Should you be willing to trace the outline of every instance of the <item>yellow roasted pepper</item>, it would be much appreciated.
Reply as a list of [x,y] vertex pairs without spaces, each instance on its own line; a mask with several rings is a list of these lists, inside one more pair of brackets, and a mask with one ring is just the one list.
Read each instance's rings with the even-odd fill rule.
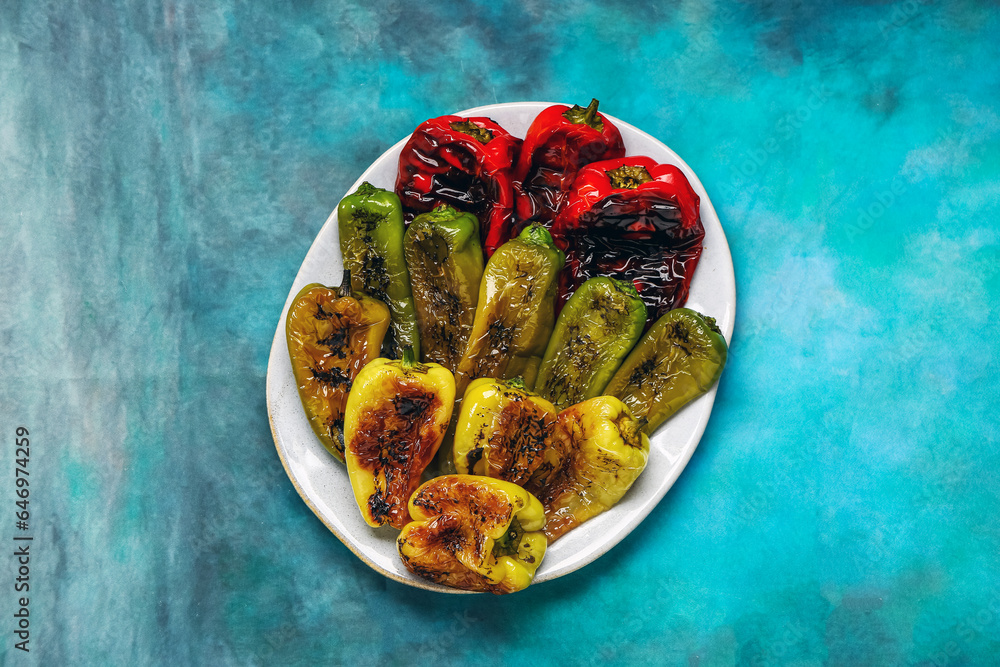
[[612,507],[624,496],[646,465],[650,447],[649,439],[642,431],[642,422],[634,419],[625,404],[615,397],[601,396],[576,404],[559,413],[550,446],[545,452],[544,459],[526,486],[544,505],[547,519],[545,532],[551,542],[574,527]]
[[420,487],[409,500],[409,512],[414,520],[405,526],[397,539],[398,550],[404,564],[414,574],[439,584],[465,590],[504,594],[524,589],[531,583],[545,553],[547,541],[542,529],[545,523],[545,512],[537,498],[517,485],[486,477],[467,475],[446,475],[431,480]]
[[402,361],[378,358],[363,368],[356,378],[347,401],[344,419],[345,457],[352,489],[364,520],[371,526],[389,525],[401,529],[410,519],[406,503],[419,484],[421,476],[440,446],[450,420],[455,398],[455,385],[452,373],[438,364],[415,364],[413,348],[405,348]]
[[457,425],[453,448],[455,467],[459,473],[471,473],[509,481],[523,486],[542,461],[542,456],[556,420],[557,411],[551,402],[527,390],[521,378],[505,381],[481,377],[470,384],[463,399]]

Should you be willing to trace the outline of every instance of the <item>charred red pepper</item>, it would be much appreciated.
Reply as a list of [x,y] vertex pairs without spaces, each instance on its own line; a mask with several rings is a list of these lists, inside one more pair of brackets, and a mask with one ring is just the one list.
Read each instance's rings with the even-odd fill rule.
[[568,194],[581,167],[596,161],[623,157],[626,151],[618,127],[597,111],[599,100],[593,99],[587,107],[558,105],[548,107],[535,118],[528,130],[513,175],[515,194],[515,211],[521,227],[531,220],[537,220],[550,227],[563,200]]
[[463,118],[451,114],[426,121],[417,127],[400,153],[396,192],[403,203],[406,221],[410,222],[417,214],[430,211],[439,204],[447,204],[462,211],[476,214],[480,224],[480,234],[487,257],[511,237],[513,211],[512,169],[522,142],[491,119],[484,117]]
[[681,170],[672,164],[659,164],[644,155],[596,162],[581,169],[568,198],[553,224],[552,232],[557,244],[567,253],[566,270],[561,274],[558,306],[562,306],[572,293],[588,278],[604,275],[632,282],[647,306],[648,314],[647,325],[686,301],[692,276],[700,258],[705,231],[700,220],[700,200]]

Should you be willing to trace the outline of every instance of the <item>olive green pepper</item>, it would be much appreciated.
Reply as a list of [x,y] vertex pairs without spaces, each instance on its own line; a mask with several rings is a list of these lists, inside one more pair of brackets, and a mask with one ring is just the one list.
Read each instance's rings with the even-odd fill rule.
[[457,393],[461,396],[471,380],[486,377],[507,380],[521,375],[527,387],[532,387],[555,321],[555,296],[559,273],[566,257],[554,244],[551,234],[539,224],[534,223],[527,227],[514,239],[502,245],[492,256],[486,266],[481,284],[476,314],[468,345],[456,371]]
[[568,301],[560,313],[540,367],[534,391],[563,408],[600,395],[629,352],[642,335],[646,319],[645,305],[632,283],[605,277],[595,277],[584,282]]
[[618,397],[626,404],[636,419],[644,419],[647,423],[643,430],[649,434],[687,403],[708,391],[720,377],[727,358],[727,344],[714,319],[685,308],[670,310],[655,323],[630,354],[605,389],[605,394]]
[[382,354],[401,359],[403,349],[409,345],[419,357],[419,337],[408,273],[403,251],[403,236],[405,231],[400,200],[396,194],[364,182],[358,190],[342,199],[337,209],[341,252],[345,268],[352,273],[352,292],[365,294],[384,302],[391,311],[391,328],[383,343]]
[[431,211],[417,216],[407,229],[404,239],[404,251],[409,273],[422,348],[422,361],[429,363],[437,363],[454,372],[467,344],[474,320],[484,266],[484,259],[479,237],[479,221],[475,215],[461,212],[447,205],[440,205]]
[[306,285],[295,297],[287,312],[286,335],[292,370],[309,423],[325,448],[339,460],[344,461],[344,411],[353,382],[363,367],[376,358],[390,323],[389,309],[378,300],[363,295],[351,296],[350,291],[350,277],[346,271],[340,288],[327,287],[317,283]]

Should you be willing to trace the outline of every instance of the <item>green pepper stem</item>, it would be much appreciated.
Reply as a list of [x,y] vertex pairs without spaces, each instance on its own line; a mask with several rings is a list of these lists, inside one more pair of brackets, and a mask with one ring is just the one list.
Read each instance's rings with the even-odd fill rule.
[[457,131],[472,137],[482,144],[486,144],[493,139],[493,134],[490,130],[481,127],[468,119],[464,119],[461,121],[450,122],[450,126],[452,130]]
[[366,198],[370,197],[380,191],[380,189],[370,183],[366,181],[362,183],[354,194],[362,197]]
[[404,370],[412,370],[416,364],[416,359],[412,345],[406,345],[404,348],[402,353],[401,366]]
[[590,104],[585,108],[575,105],[562,114],[569,121],[575,124],[584,124],[600,132],[604,131],[602,118],[597,113],[599,103],[596,98],[592,98]]
[[535,221],[523,229],[517,238],[526,243],[533,245],[554,245],[553,238],[548,230],[542,225]]
[[638,165],[626,165],[621,166],[616,169],[605,172],[612,186],[617,189],[636,189],[642,184],[652,181],[652,177],[646,168]]
[[522,376],[517,376],[506,381],[506,384],[511,388],[525,391],[529,391],[528,390]]

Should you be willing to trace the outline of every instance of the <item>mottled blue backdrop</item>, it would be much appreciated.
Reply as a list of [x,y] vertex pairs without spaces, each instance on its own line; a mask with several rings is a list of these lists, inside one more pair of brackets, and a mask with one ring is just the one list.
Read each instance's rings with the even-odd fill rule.
[[[634,2],[309,2],[9,0],[0,7],[0,530],[6,555],[14,546],[14,429],[21,424],[31,433],[30,655],[15,649],[15,558],[0,554],[0,656],[6,664],[408,664],[945,665],[1000,665],[1000,456],[997,426],[1000,272],[1000,13],[991,2],[918,0],[813,4],[792,0],[691,0],[653,9]],[[329,212],[369,162],[427,117],[497,101],[554,100],[585,103],[593,96],[609,112],[664,139],[701,175],[731,242],[738,284],[738,321],[712,421],[690,466],[640,530],[587,569],[507,598],[436,595],[393,583],[370,570],[329,533],[297,496],[275,453],[265,409],[266,360],[281,308],[301,260]]]

